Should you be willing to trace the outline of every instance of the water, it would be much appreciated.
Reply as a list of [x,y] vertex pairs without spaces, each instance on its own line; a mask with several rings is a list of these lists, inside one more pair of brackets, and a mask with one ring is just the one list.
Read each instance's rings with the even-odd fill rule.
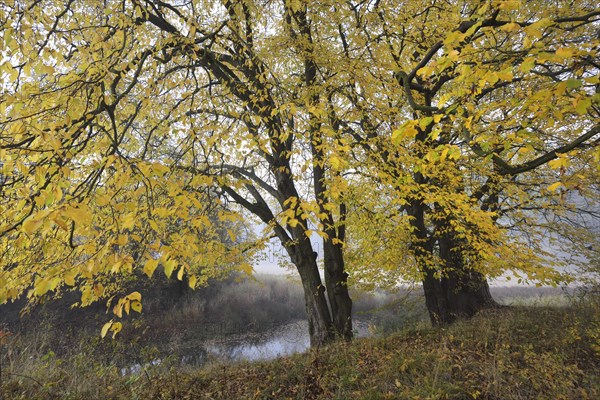
[[[202,340],[186,345],[185,350],[180,349],[178,358],[181,365],[196,366],[203,366],[210,362],[230,363],[234,362],[266,360],[307,351],[310,346],[307,321],[297,321],[276,327],[261,333],[251,332],[225,336],[217,339]],[[364,337],[370,335],[369,326],[366,321],[354,320],[353,322],[355,337]],[[121,373],[124,375],[141,372],[142,367],[140,363],[121,369]],[[160,365],[162,360],[158,359],[145,364],[144,368],[154,365]]]
[[[217,339],[207,340],[187,350],[188,354],[182,356],[182,363],[190,365],[201,365],[212,359],[227,362],[250,361],[267,360],[279,357],[307,351],[310,346],[307,321],[297,321],[274,328],[262,333],[252,333],[232,335]],[[368,322],[354,320],[355,337],[369,336]]]

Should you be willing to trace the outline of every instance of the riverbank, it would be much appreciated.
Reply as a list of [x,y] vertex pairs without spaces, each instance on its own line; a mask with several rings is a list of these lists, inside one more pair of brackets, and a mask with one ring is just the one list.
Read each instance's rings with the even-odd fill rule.
[[482,313],[469,321],[462,321],[450,327],[435,329],[423,324],[382,337],[356,339],[352,344],[340,343],[320,349],[267,361],[226,364],[215,363],[203,368],[177,367],[166,360],[162,365],[147,365],[136,373],[123,376],[117,367],[102,364],[86,356],[82,348],[79,358],[64,360],[49,355],[33,361],[44,374],[29,376],[4,375],[0,392],[3,399],[107,399],[187,399],[409,399],[536,399],[540,398],[591,399],[600,397],[600,310],[597,303],[582,302],[574,306],[560,307],[515,307]]
[[[114,366],[125,371],[138,370],[140,365],[175,364],[179,367],[197,367],[212,363],[261,360],[306,351],[309,346],[308,329],[306,325],[302,287],[299,282],[289,277],[269,275],[257,275],[253,278],[234,276],[225,280],[212,282],[207,286],[194,291],[186,290],[176,281],[160,279],[138,283],[124,292],[139,291],[143,297],[143,312],[123,316],[123,329],[115,340],[99,338],[100,327],[113,317],[103,304],[96,304],[83,309],[70,307],[78,298],[77,293],[68,293],[57,299],[49,298],[26,315],[19,317],[22,304],[16,303],[0,306],[0,330],[10,331],[14,352],[11,362],[12,372],[29,375],[28,360],[48,358],[71,359],[82,351],[101,365]],[[421,288],[398,287],[396,292],[379,291],[369,292],[352,290],[355,336],[384,335],[421,324],[429,324]],[[519,305],[565,304],[571,296],[563,290],[551,288],[492,287],[493,296],[502,304]]]
[[[262,387],[262,381],[248,384],[259,392],[282,390],[282,394],[256,398],[304,398],[310,390],[300,385],[308,374],[318,373],[319,385],[326,384],[328,371],[339,368],[340,377],[350,382],[368,372],[355,370],[356,378],[344,375],[342,368],[354,369],[365,362],[362,357],[380,359],[385,365],[395,353],[384,354],[383,350],[389,348],[388,340],[400,342],[396,346],[413,342],[416,335],[432,345],[442,340],[471,335],[468,331],[478,332],[479,327],[494,323],[493,318],[523,319],[523,313],[529,312],[531,320],[522,330],[533,332],[537,325],[544,326],[548,321],[538,321],[537,310],[578,315],[571,328],[563,321],[566,336],[583,324],[586,332],[598,331],[599,321],[583,318],[585,301],[573,292],[549,288],[492,287],[492,293],[500,303],[518,306],[504,314],[481,316],[471,322],[464,322],[463,332],[454,331],[460,324],[447,331],[430,329],[421,291],[401,288],[396,293],[354,291],[354,329],[357,337],[372,337],[357,340],[350,346],[336,345],[328,349],[296,355],[307,351],[309,346],[308,331],[304,317],[302,291],[297,282],[284,277],[257,276],[257,279],[229,279],[199,290],[181,293],[176,282],[153,282],[153,286],[134,288],[144,293],[144,313],[131,315],[116,340],[100,338],[99,329],[103,320],[110,317],[102,306],[83,309],[68,310],[68,297],[57,301],[50,299],[24,318],[18,318],[18,304],[0,307],[0,331],[11,332],[0,338],[0,382],[5,398],[153,398],[159,395],[170,399],[162,390],[169,387],[174,396],[196,390],[193,382],[201,378],[209,393],[228,393],[226,389],[215,384],[232,379],[228,374],[249,374],[251,382],[255,368],[271,370],[271,383],[280,387]],[[427,360],[429,352],[437,349],[425,346],[421,349],[404,349],[406,356],[412,351],[423,352],[419,357]],[[324,369],[313,371],[312,362],[335,364]],[[250,394],[230,393],[235,398],[246,398]],[[552,356],[568,360],[568,355],[556,353]],[[169,386],[168,380],[179,382],[184,386]],[[233,380],[237,386],[245,387],[244,382]],[[297,372],[298,376],[288,376],[286,371]],[[364,354],[364,346],[375,346]],[[323,397],[334,389],[323,389]],[[193,391],[192,399],[201,395]],[[343,357],[336,361],[336,353]]]

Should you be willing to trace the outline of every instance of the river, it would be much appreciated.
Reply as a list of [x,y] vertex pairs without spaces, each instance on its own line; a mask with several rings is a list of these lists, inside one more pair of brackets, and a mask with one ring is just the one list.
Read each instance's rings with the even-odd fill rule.
[[[263,332],[252,332],[229,335],[218,338],[200,340],[190,343],[186,343],[184,348],[178,349],[177,353],[170,356],[176,356],[181,365],[194,366],[202,366],[212,362],[223,363],[230,363],[242,361],[250,361],[267,360],[288,355],[307,351],[310,346],[307,321],[300,320],[275,327]],[[363,337],[371,335],[367,321],[353,320],[355,337]],[[140,372],[142,367],[139,363],[120,370],[123,375]],[[161,360],[157,359],[147,363],[144,367],[161,364]]]

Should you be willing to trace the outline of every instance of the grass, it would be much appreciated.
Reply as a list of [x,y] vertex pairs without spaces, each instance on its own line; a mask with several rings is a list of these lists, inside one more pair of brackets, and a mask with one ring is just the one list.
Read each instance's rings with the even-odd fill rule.
[[[182,290],[177,282],[157,280],[128,289],[127,293],[138,289],[143,295],[144,312],[140,315],[136,313],[124,317],[124,329],[119,335],[121,341],[129,344],[126,349],[122,344],[115,353],[106,343],[97,343],[100,327],[112,317],[101,303],[84,309],[70,309],[70,305],[77,300],[77,293],[71,293],[58,300],[48,299],[23,318],[19,318],[19,311],[23,304],[16,303],[0,306],[0,328],[5,324],[29,349],[33,343],[44,349],[43,354],[53,352],[60,358],[70,357],[79,342],[95,344],[86,350],[97,358],[109,360],[118,366],[125,366],[148,361],[139,355],[150,347],[157,358],[174,357],[188,355],[190,346],[206,340],[228,337],[238,334],[261,334],[279,327],[305,318],[303,291],[299,281],[280,276],[259,275],[254,279],[241,279],[237,277],[215,282],[196,291]],[[354,317],[367,322],[378,332],[391,332],[427,317],[422,299],[413,292],[391,293],[380,291],[370,293],[353,290]]]
[[107,360],[97,360],[87,356],[94,346],[109,344],[115,352],[137,352],[141,362],[153,359],[152,350],[121,342],[76,343],[70,357],[57,357],[41,344],[34,346],[18,337],[5,337],[1,348],[3,367],[0,399],[155,399],[490,399],[600,399],[600,305],[595,298],[560,307],[540,306],[515,306],[481,313],[471,320],[461,321],[447,328],[432,328],[422,322],[383,337],[358,339],[351,343],[339,343],[306,353],[264,362],[229,364],[214,364],[199,369],[181,368],[167,360],[159,365],[148,365],[136,374],[122,376],[118,367]]

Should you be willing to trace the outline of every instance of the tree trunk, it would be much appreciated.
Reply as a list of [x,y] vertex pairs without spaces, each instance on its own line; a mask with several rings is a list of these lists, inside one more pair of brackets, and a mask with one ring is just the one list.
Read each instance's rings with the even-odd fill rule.
[[321,282],[320,277],[317,271],[316,276],[311,270],[312,268],[306,269],[303,265],[298,271],[304,270],[300,274],[304,290],[305,300],[305,304],[308,322],[311,347],[318,347],[326,344],[330,342],[334,339],[332,322],[331,318],[325,297],[325,290]]
[[426,270],[423,282],[423,286],[426,304],[431,323],[435,326],[448,324],[452,322],[450,318],[451,315],[448,310],[447,300],[442,288],[440,280],[436,278],[436,271],[432,269]]
[[498,306],[489,293],[489,287],[486,280],[480,281],[478,286],[474,286],[473,282],[460,277],[455,273],[450,273],[448,277],[440,278],[435,278],[432,273],[426,276],[423,282],[424,292],[428,311],[432,325],[443,325],[452,323],[458,318],[467,318],[471,317],[481,310],[488,308],[493,308]]
[[441,259],[444,263],[444,271],[441,271],[441,278],[436,278],[433,273],[428,274],[424,281],[424,290],[429,313],[432,324],[436,325],[452,323],[459,317],[471,317],[481,310],[487,308],[499,306],[492,298],[486,278],[480,273],[471,269],[466,265],[457,245],[449,233],[438,239]]
[[291,258],[299,273],[303,287],[307,317],[308,321],[311,347],[319,347],[331,342],[335,338],[331,315],[328,306],[324,287],[319,274],[318,268],[312,247],[308,240],[304,239],[297,245],[293,246],[295,251],[290,252]]
[[500,306],[492,297],[487,279],[481,274],[475,271],[475,274],[478,274],[478,277],[474,278],[474,280],[476,279],[480,282],[479,287],[475,294],[478,299],[479,303],[485,308],[495,308]]
[[348,275],[345,271],[342,249],[340,244],[333,244],[331,240],[324,240],[324,270],[325,280],[329,302],[333,319],[333,325],[335,330],[335,334],[347,340],[351,340],[353,336],[352,327],[352,301],[349,295],[347,281]]

